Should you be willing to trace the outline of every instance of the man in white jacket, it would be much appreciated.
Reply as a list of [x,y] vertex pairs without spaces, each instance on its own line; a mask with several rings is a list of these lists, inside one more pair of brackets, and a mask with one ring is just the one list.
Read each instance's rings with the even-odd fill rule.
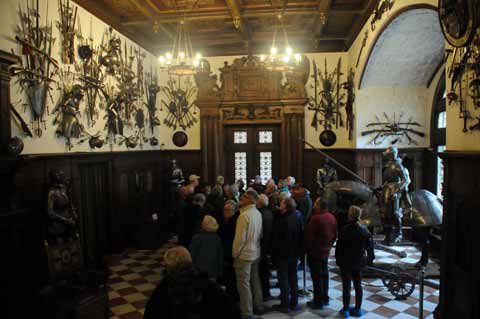
[[[259,262],[261,253],[260,244],[262,233],[262,216],[255,206],[258,195],[256,191],[249,189],[239,198],[240,214],[237,221],[235,236],[233,244],[232,255],[234,259],[234,265],[237,283],[237,287],[240,298],[240,308],[243,318],[253,318],[253,308],[255,307],[255,312],[260,315],[263,313],[263,298],[259,275]],[[253,301],[254,307],[252,305],[252,292],[251,287],[253,290]],[[252,283],[252,288],[249,284]]]

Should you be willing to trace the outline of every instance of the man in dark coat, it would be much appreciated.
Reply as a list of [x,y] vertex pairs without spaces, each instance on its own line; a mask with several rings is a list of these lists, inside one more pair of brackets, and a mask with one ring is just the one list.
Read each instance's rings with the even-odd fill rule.
[[223,291],[219,285],[194,271],[191,258],[187,249],[181,246],[177,246],[168,250],[165,254],[164,260],[166,265],[165,276],[156,288],[147,303],[144,315],[144,319],[154,319],[158,318],[167,319],[222,319],[226,318],[233,319],[241,319],[240,312],[238,308],[231,297]]
[[233,265],[232,249],[237,221],[239,214],[236,207],[236,203],[232,200],[227,200],[223,208],[223,215],[222,222],[219,229],[219,234],[221,238],[223,247],[223,274],[221,282],[226,288],[227,292],[238,300],[238,293],[236,283],[235,271]]
[[[301,218],[298,217],[296,210],[296,202],[291,198],[287,198],[281,201],[279,214],[275,214],[272,230],[272,246],[271,251],[273,260],[277,270],[279,284],[281,293],[280,295],[281,303],[273,306],[274,309],[286,313],[290,310],[298,310],[298,291],[297,262],[298,258],[303,255],[303,227]],[[289,296],[290,291],[290,301],[288,300]]]
[[[360,224],[361,212],[361,208],[355,206],[351,206],[348,211],[348,222],[340,231],[335,254],[336,262],[340,269],[343,287],[343,317],[348,318],[351,314],[358,317],[363,316],[363,311],[361,307],[363,296],[363,292],[361,284],[361,272],[366,263],[373,260],[373,244],[372,237],[366,226]],[[350,308],[350,292],[352,279],[354,284],[355,294],[355,308]]]
[[267,301],[273,298],[270,293],[270,272],[269,261],[271,242],[271,236],[273,220],[273,215],[268,206],[269,205],[268,198],[265,194],[260,194],[257,200],[257,208],[260,212],[262,216],[262,225],[263,233],[261,243],[261,258],[259,266],[260,280],[261,280],[263,295],[263,300]]
[[325,199],[319,197],[314,203],[312,216],[306,227],[305,236],[305,248],[307,255],[307,260],[311,273],[314,291],[314,296],[313,301],[307,302],[307,305],[314,309],[320,309],[329,304],[328,290],[329,286],[328,259],[331,249],[336,238],[336,230],[337,224],[335,216],[331,212],[327,210],[327,203]]

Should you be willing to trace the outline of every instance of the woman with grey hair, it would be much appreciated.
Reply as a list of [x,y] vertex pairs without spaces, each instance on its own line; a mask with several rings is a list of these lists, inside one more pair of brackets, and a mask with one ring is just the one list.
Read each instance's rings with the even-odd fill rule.
[[177,246],[168,250],[165,254],[164,261],[166,266],[163,278],[150,297],[145,308],[144,319],[154,319],[158,318],[167,319],[177,319],[192,318],[207,319],[240,318],[240,313],[238,309],[230,296],[225,293],[218,284],[199,274],[193,269],[191,256],[187,249],[181,246]]

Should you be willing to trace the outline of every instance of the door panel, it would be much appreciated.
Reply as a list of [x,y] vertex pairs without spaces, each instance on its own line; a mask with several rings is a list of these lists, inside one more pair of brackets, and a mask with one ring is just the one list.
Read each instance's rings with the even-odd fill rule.
[[226,178],[230,184],[239,178],[243,178],[247,183],[257,175],[261,175],[264,183],[271,177],[278,178],[280,165],[279,150],[279,126],[230,126],[226,127],[226,132],[225,151],[227,163],[226,168]]

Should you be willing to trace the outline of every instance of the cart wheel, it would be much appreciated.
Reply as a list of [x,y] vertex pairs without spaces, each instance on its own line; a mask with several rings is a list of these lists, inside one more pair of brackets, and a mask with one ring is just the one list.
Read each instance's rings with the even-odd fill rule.
[[396,276],[391,279],[387,288],[393,296],[395,296],[397,300],[403,300],[405,299],[412,294],[415,289],[415,282],[412,281],[408,276],[401,274]]
[[381,278],[382,282],[387,289],[392,279],[398,277],[403,271],[404,270],[400,267],[398,266],[394,266],[390,269],[389,273],[385,273]]

